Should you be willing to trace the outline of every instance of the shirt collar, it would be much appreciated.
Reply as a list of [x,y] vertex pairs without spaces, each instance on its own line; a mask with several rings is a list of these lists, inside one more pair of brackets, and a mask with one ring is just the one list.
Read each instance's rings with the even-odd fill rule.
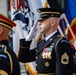
[[45,36],[46,41],[56,33],[58,31],[55,31],[49,35],[46,37]]

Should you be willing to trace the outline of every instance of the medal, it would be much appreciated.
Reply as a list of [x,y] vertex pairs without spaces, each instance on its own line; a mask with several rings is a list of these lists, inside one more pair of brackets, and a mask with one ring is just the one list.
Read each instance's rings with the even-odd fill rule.
[[45,53],[45,58],[48,59],[48,52]]
[[48,54],[48,58],[51,59],[51,52],[49,50]]
[[45,59],[45,52],[42,53],[42,58]]
[[42,54],[42,58],[45,59],[46,52],[46,48],[45,47]]
[[45,59],[51,59],[52,58],[51,54],[52,48],[48,47],[46,49],[45,47],[42,54],[42,58]]

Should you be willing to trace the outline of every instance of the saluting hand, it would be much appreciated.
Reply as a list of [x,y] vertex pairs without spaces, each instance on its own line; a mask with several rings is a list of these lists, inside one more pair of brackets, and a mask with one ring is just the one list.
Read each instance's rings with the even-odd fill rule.
[[28,35],[26,38],[26,41],[30,41],[35,37],[38,30],[37,25],[37,19],[35,22]]

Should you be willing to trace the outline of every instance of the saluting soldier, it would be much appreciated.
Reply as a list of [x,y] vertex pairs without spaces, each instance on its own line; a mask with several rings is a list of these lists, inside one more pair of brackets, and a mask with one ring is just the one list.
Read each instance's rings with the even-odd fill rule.
[[0,75],[20,75],[20,68],[18,60],[15,54],[11,48],[10,48],[8,40],[10,39],[8,39],[8,35],[11,29],[12,31],[12,27],[16,26],[16,24],[12,21],[6,17],[4,15],[0,14]]
[[[19,61],[24,63],[27,62],[36,61],[36,65],[37,75],[72,75],[73,71],[72,72],[73,68],[73,54],[72,50],[70,46],[70,44],[66,38],[61,36],[58,32],[57,29],[57,28],[59,24],[60,15],[62,14],[62,9],[60,8],[54,7],[50,7],[52,8],[39,8],[38,11],[40,13],[40,17],[39,18],[31,29],[31,30],[27,37],[25,38],[27,39],[21,39],[20,42],[20,46],[19,55],[18,57]],[[38,24],[40,28],[40,32],[44,34],[45,34],[46,38],[45,36],[45,40],[41,40],[37,43],[37,47],[31,50],[30,49],[30,45],[32,41],[32,40],[35,36],[37,32],[37,26]]]

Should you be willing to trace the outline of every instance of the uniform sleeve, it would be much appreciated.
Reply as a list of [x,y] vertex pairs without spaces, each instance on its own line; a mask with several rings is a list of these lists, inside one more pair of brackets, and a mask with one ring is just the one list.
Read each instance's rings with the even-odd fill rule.
[[[10,67],[7,55],[5,54],[0,54],[0,70],[1,72],[0,73],[7,73],[9,75],[10,75]],[[2,75],[3,75],[4,74],[2,74]]]
[[72,75],[72,74],[73,70],[72,72],[73,68],[73,54],[72,50],[68,41],[64,39],[61,40],[60,39],[57,43],[56,48],[56,75]]
[[20,41],[20,45],[18,57],[19,61],[24,63],[27,62],[35,61],[35,57],[36,53],[35,48],[31,50],[30,51],[30,47],[31,41],[25,41],[25,39],[21,39]]

